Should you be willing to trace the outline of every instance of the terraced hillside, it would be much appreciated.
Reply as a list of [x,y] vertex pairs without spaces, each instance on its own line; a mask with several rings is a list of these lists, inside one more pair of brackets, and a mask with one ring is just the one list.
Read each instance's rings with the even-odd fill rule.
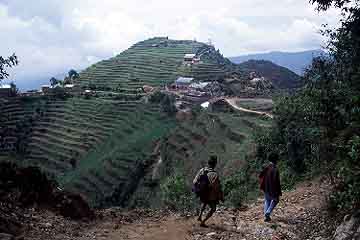
[[[150,159],[155,143],[175,125],[175,120],[162,113],[159,105],[137,101],[114,100],[99,98],[87,98],[71,97],[66,99],[28,98],[11,99],[3,102],[1,106],[1,155],[4,156],[14,154],[21,164],[39,166],[50,175],[54,177],[67,189],[71,189],[84,194],[94,204],[98,204],[115,190],[115,188],[133,182],[135,177],[142,176],[137,172],[142,170],[147,159]],[[123,194],[127,195],[127,189],[123,188]]]
[[150,207],[159,205],[159,183],[175,173],[185,173],[186,177],[190,184],[198,169],[206,165],[208,159],[211,154],[216,154],[219,158],[219,164],[218,169],[222,176],[230,175],[239,170],[248,160],[255,151],[254,138],[254,129],[266,127],[271,125],[271,119],[264,117],[264,118],[254,115],[242,112],[215,112],[201,111],[196,118],[178,124],[176,128],[172,130],[170,135],[162,141],[160,154],[156,156],[158,160],[151,170],[145,175],[136,191],[130,200],[129,205],[134,206],[140,205]]
[[[39,166],[50,175],[54,176],[64,188],[82,193],[94,205],[114,204],[123,206],[136,205],[152,205],[151,201],[156,202],[160,182],[165,178],[174,167],[181,165],[190,176],[194,173],[195,169],[204,163],[211,151],[216,151],[222,160],[221,170],[227,172],[233,164],[241,164],[252,145],[251,140],[252,129],[259,125],[266,125],[262,119],[237,113],[202,113],[191,120],[180,121],[162,111],[162,107],[154,103],[148,103],[144,93],[141,88],[145,85],[160,87],[173,82],[178,76],[191,76],[198,80],[205,81],[222,80],[232,69],[233,65],[211,46],[193,41],[178,41],[165,38],[154,38],[136,44],[116,57],[97,63],[80,73],[80,77],[76,80],[82,89],[95,89],[97,94],[59,97],[51,96],[26,97],[3,100],[0,105],[1,114],[0,147],[2,155],[13,154],[18,161],[26,165],[34,165]],[[194,53],[201,58],[200,63],[190,66],[183,64],[183,56],[188,53]]]
[[[174,82],[177,77],[182,76],[192,76],[199,80],[214,80],[214,77],[225,74],[225,61],[222,62],[217,59],[223,58],[217,53],[213,47],[202,43],[191,41],[182,41],[170,40],[166,38],[156,38],[137,43],[127,50],[115,57],[107,60],[102,61],[90,67],[81,73],[77,83],[83,87],[100,89],[118,92],[122,93],[125,98],[130,98],[137,99],[142,96],[140,88],[144,85],[149,85],[155,87],[159,87]],[[204,62],[202,62],[191,69],[191,67],[186,68],[182,65],[184,54],[195,53],[202,54],[202,58]],[[214,55],[217,57],[206,57],[206,55]]]
[[30,98],[22,98],[17,97],[9,99],[0,99],[0,155],[4,156],[9,154],[16,153],[24,154],[26,150],[28,142],[26,138],[30,132],[32,124],[40,118],[42,114],[42,112],[51,101],[47,98],[40,97]]

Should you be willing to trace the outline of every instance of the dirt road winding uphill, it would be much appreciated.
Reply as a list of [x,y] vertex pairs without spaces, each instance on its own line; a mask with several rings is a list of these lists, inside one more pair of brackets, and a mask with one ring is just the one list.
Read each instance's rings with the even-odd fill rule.
[[200,228],[195,216],[183,216],[156,211],[137,210],[128,212],[122,212],[116,208],[98,211],[99,219],[92,223],[83,223],[79,224],[45,213],[37,218],[42,220],[27,233],[27,239],[72,239],[81,240],[90,239],[113,240],[178,240],[235,239],[314,239],[318,240],[327,239],[333,234],[334,226],[333,222],[325,213],[324,207],[325,197],[329,190],[329,186],[323,183],[315,182],[308,182],[297,187],[294,191],[286,192],[275,212],[271,223],[264,223],[262,215],[262,198],[258,200],[241,211],[220,207],[213,219],[209,220],[209,228]]
[[250,113],[258,114],[259,115],[266,116],[272,119],[273,117],[273,115],[267,112],[252,110],[238,106],[237,101],[241,100],[239,99],[241,98],[225,98],[225,101],[231,105],[234,109],[245,112]]

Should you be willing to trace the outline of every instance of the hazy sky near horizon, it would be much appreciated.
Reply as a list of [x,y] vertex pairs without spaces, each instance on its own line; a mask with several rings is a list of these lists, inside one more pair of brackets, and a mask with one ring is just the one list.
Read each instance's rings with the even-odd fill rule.
[[113,56],[126,49],[136,42],[155,36],[168,36],[173,39],[193,39],[206,42],[210,38],[217,48],[226,56],[233,56],[251,53],[279,50],[284,51],[299,51],[320,48],[325,39],[318,33],[322,24],[327,23],[331,26],[335,26],[339,18],[339,12],[333,9],[325,13],[317,13],[307,0],[196,0],[102,0],[38,0],[34,1],[22,0],[0,0],[0,30],[2,37],[0,47],[0,55],[5,56],[15,52],[19,58],[21,64],[12,71],[11,78],[20,85],[27,81],[46,80],[53,76],[67,72],[71,68],[80,70],[99,60]]

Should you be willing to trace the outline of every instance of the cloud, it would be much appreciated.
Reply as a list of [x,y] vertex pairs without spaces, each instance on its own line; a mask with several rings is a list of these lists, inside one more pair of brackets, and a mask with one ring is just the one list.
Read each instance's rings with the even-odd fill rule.
[[206,41],[210,38],[226,57],[255,52],[275,50],[293,51],[319,48],[325,39],[318,33],[322,23],[328,23],[333,27],[337,22],[340,14],[335,10],[331,10],[325,13],[319,13],[305,0],[250,0],[246,1],[230,0],[219,1],[211,0],[185,0],[181,1],[149,0],[108,0],[104,1],[92,0],[37,0],[35,5],[32,1],[18,0],[0,0],[0,31],[3,36],[0,46],[0,55],[8,55],[15,51],[20,59],[20,65],[13,71],[12,78],[22,85],[29,79],[46,78],[66,72],[71,68],[82,69],[100,59],[107,58],[119,53],[138,41],[157,36],[168,36],[175,39],[196,39],[200,41]]

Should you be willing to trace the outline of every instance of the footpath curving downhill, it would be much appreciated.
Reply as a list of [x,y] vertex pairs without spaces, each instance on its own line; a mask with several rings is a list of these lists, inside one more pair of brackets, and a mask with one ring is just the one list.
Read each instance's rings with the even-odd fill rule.
[[302,183],[295,190],[285,193],[273,215],[273,221],[269,223],[263,222],[262,209],[262,198],[245,208],[239,210],[220,207],[214,216],[208,223],[209,228],[200,228],[195,216],[183,216],[166,212],[147,210],[136,210],[125,212],[115,208],[98,211],[96,221],[92,223],[84,223],[76,224],[72,221],[61,218],[48,213],[37,217],[40,222],[27,233],[26,239],[69,239],[80,240],[91,239],[114,240],[196,240],[219,239],[225,240],[264,239],[312,239],[316,240],[331,239],[335,229],[335,222],[326,213],[325,206],[325,200],[330,188],[329,184],[318,181]]

